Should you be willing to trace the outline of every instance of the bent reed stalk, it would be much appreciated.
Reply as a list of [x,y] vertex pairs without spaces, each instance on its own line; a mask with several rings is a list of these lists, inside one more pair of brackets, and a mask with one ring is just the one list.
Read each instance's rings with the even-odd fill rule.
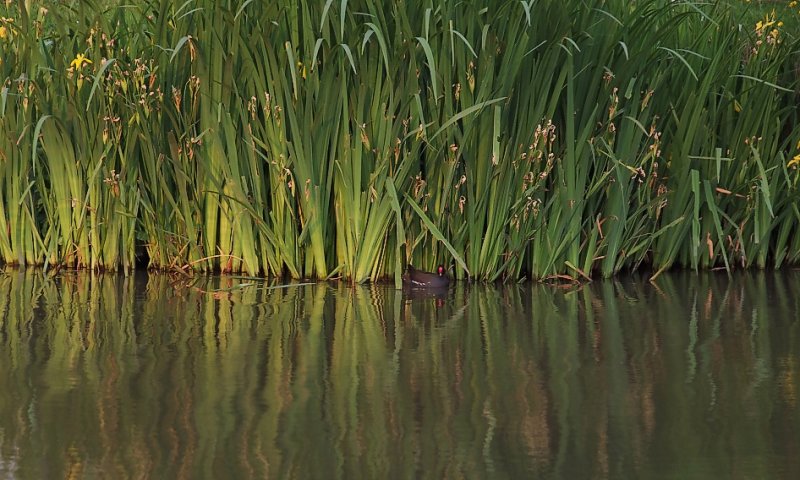
[[4,264],[61,266],[130,271],[144,248],[151,268],[346,279],[359,282],[399,276],[407,262],[429,270],[444,262],[458,278],[497,279],[609,276],[647,264],[657,274],[673,266],[693,268],[778,267],[800,261],[798,193],[800,41],[785,23],[797,25],[797,12],[785,5],[743,25],[740,5],[673,1],[457,2],[348,0],[319,2],[145,1],[133,2],[5,2],[0,21],[0,75],[0,253]]

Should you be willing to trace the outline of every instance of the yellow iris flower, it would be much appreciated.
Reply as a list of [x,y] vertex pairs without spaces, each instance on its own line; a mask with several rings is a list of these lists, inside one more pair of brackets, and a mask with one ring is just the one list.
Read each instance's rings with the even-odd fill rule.
[[79,69],[85,64],[92,64],[92,61],[84,56],[83,54],[79,53],[78,53],[75,58],[70,64],[71,67],[76,67],[74,68]]

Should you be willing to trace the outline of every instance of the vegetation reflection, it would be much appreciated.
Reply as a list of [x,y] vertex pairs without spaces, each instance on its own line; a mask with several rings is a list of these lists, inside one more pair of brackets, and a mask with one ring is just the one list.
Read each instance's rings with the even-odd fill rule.
[[538,474],[580,478],[664,475],[688,476],[707,472],[775,479],[798,471],[798,366],[798,275],[758,273],[736,277],[696,275],[661,276],[656,284],[622,279],[568,290],[529,284],[497,289],[459,284],[446,293],[414,294],[383,287],[355,288],[326,284],[273,288],[244,279],[210,278],[188,286],[166,276],[113,277],[65,274],[53,279],[31,272],[0,275],[0,385],[0,476],[81,478],[93,476],[187,478],[235,476],[239,478],[395,478],[487,476],[517,478]]

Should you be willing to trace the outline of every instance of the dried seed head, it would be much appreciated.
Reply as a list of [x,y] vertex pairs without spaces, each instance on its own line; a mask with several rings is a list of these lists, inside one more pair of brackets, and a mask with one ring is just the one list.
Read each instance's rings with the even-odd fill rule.
[[424,189],[426,185],[426,181],[422,178],[421,174],[417,174],[414,179],[414,184],[413,189],[415,198],[419,198],[421,193]]

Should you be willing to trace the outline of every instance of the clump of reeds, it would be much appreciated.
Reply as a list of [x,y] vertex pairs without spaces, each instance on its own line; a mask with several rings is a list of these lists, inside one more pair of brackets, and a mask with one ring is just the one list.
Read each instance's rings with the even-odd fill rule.
[[797,126],[798,40],[781,21],[795,10],[769,11],[755,23],[740,24],[741,10],[721,3],[605,1],[588,10],[583,2],[300,2],[284,0],[264,4],[199,0],[186,2],[59,2],[33,8],[29,2],[6,3],[0,10],[0,76],[0,252],[4,263],[131,270],[142,247],[153,268],[350,279],[356,283],[399,274],[407,263],[430,268],[439,263],[452,264],[455,275],[486,279],[608,276],[646,263],[658,272],[675,265],[693,268],[783,265],[800,259],[797,190],[800,132]]

